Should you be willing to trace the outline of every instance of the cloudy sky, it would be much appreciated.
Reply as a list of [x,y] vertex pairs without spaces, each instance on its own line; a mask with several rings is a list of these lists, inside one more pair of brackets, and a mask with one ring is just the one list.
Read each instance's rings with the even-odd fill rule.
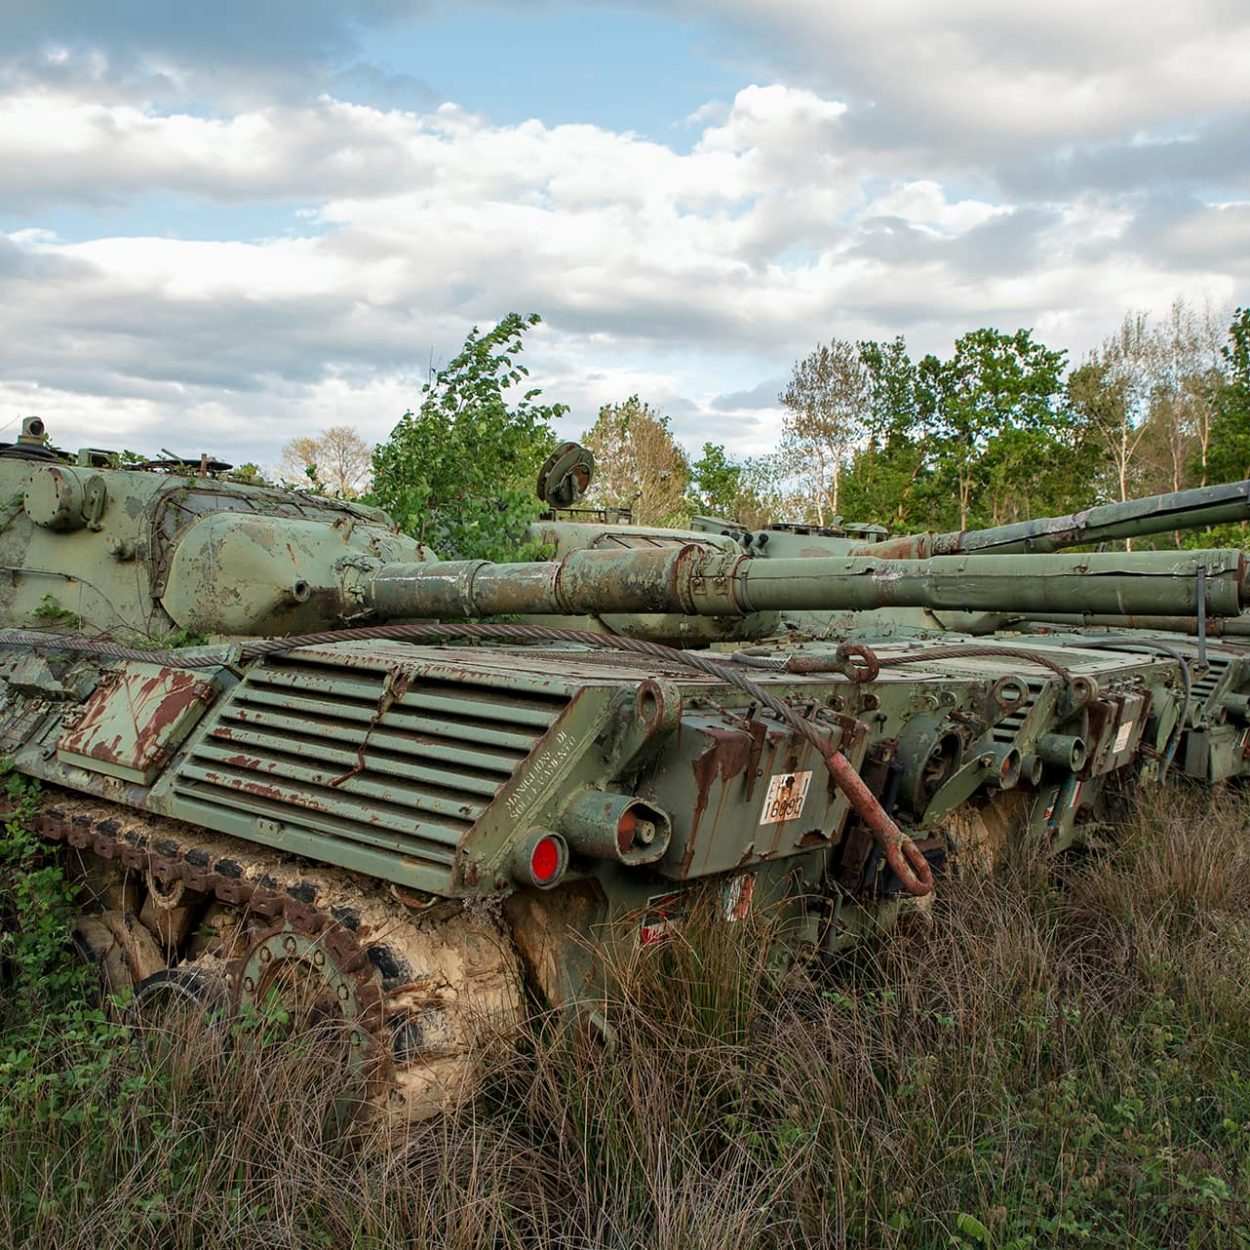
[[943,352],[964,329],[1026,326],[1078,358],[1133,308],[1163,311],[1176,295],[1228,305],[1250,302],[1250,13],[1246,0],[946,0],[689,0],[505,4],[478,0],[217,0],[211,5],[125,0],[0,0],[0,427],[39,412],[61,444],[161,448],[274,464],[285,439],[346,421],[379,439],[470,329],[516,309],[545,317],[525,356],[548,397],[572,404],[568,433],[586,428],[600,403],[638,393],[667,412],[689,447],[711,438],[743,453],[767,448],[776,433],[775,395],[794,361],[822,338],[906,335],[916,349]]

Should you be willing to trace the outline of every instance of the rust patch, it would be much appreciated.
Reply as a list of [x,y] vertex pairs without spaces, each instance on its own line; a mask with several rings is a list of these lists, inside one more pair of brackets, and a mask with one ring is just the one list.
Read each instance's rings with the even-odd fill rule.
[[127,773],[140,775],[145,782],[160,769],[217,693],[215,683],[191,670],[161,668],[155,672],[120,670],[112,680],[101,683],[86,701],[71,725],[66,728],[56,744],[59,752],[85,761],[92,760]]
[[694,761],[693,772],[696,788],[696,804],[692,815],[690,840],[692,849],[699,824],[708,804],[712,785],[718,780],[724,785],[736,777],[748,772],[748,785],[753,789],[754,771],[751,767],[753,758],[758,760],[762,743],[764,726],[759,724],[760,734],[758,743],[754,733],[717,726],[706,726],[703,731],[712,741],[708,748]]

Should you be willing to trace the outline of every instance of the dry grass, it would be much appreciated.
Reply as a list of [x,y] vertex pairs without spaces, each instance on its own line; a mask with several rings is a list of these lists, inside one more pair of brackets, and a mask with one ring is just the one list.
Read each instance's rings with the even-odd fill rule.
[[[5,1097],[0,1179],[0,1245],[59,1248],[214,1247],[597,1247],[690,1250],[701,1247],[1250,1247],[1250,808],[1240,795],[1186,795],[1125,831],[1112,854],[1049,868],[1031,862],[995,880],[947,885],[933,923],[908,925],[814,978],[770,972],[774,937],[766,918],[736,926],[695,924],[661,948],[645,948],[614,969],[614,1046],[606,1051],[548,1020],[521,1051],[493,1058],[486,1093],[456,1116],[407,1130],[328,1131],[330,1090],[307,1049],[237,1050],[227,1065],[204,1029],[178,1030],[142,1045],[119,1036],[105,1062],[88,1037],[44,1044]],[[42,1088],[30,1073],[61,1073]]]

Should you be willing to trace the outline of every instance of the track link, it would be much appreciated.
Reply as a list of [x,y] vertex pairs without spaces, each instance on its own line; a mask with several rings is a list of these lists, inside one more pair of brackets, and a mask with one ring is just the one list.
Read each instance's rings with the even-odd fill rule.
[[[136,931],[144,941],[138,955],[128,950],[131,979],[181,969],[209,969],[224,980],[224,997],[235,1009],[251,1004],[274,982],[267,972],[281,964],[295,965],[324,988],[326,1000],[339,1006],[352,1051],[352,1069],[364,1078],[370,1102],[401,1118],[425,1118],[472,1093],[483,1040],[516,1031],[524,1016],[521,966],[496,914],[439,901],[428,906],[376,880],[270,851],[264,847],[149,814],[116,807],[46,788],[32,825],[39,837],[74,849],[109,883],[114,908],[86,919],[98,943]],[[192,937],[189,923],[170,922],[179,907],[194,908],[202,923]],[[215,937],[204,938],[204,917],[213,917]],[[113,976],[127,963],[111,953]],[[161,967],[153,969],[152,950],[160,951]]]

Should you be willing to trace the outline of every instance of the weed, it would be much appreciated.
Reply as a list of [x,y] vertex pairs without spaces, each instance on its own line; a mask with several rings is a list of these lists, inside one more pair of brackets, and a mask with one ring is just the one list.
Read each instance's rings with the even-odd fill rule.
[[38,607],[34,609],[33,615],[40,620],[50,625],[61,625],[73,630],[80,626],[80,616],[62,606],[57,598],[53,594],[49,593],[43,596]]

